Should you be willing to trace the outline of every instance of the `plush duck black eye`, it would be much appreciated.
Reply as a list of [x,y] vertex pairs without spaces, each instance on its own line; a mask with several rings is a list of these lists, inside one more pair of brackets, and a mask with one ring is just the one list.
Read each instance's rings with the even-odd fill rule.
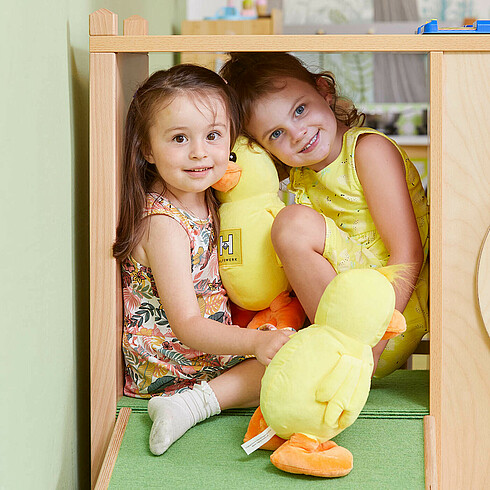
[[236,162],[237,160],[236,154],[233,152],[231,152],[229,157],[229,161]]

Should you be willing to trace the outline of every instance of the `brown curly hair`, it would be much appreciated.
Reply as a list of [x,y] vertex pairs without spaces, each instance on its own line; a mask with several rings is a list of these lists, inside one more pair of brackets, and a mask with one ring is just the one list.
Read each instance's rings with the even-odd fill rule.
[[[236,92],[241,106],[242,128],[246,128],[250,120],[253,108],[258,99],[266,95],[281,89],[282,85],[277,83],[279,79],[292,78],[308,83],[317,90],[317,80],[322,77],[327,83],[332,102],[330,106],[338,121],[350,127],[363,125],[365,115],[357,110],[352,101],[339,95],[337,85],[333,74],[327,71],[318,73],[311,73],[300,60],[291,54],[283,52],[234,52],[229,54],[230,57],[220,70],[220,74]],[[243,131],[249,138],[253,139],[244,129]]]

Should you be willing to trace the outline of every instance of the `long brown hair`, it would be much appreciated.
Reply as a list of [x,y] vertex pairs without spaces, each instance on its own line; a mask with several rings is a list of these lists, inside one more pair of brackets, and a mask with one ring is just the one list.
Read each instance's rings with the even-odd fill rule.
[[[134,95],[128,111],[125,127],[122,171],[121,180],[121,198],[119,212],[119,220],[116,232],[116,238],[113,248],[113,256],[120,260],[127,258],[142,238],[146,228],[143,212],[146,202],[146,196],[157,182],[165,192],[165,183],[155,167],[145,159],[144,155],[150,148],[149,132],[155,115],[164,103],[170,103],[173,97],[185,93],[193,97],[205,98],[217,94],[224,102],[230,121],[230,139],[232,147],[239,131],[240,117],[236,96],[232,88],[215,72],[197,65],[181,64],[166,70],[157,71],[142,83]],[[219,232],[218,203],[214,195],[213,189],[208,188],[205,193],[206,203],[213,218],[214,239],[216,242]]]
[[[220,72],[221,76],[233,87],[239,99],[242,113],[242,124],[245,132],[250,120],[255,103],[263,96],[281,89],[283,85],[277,82],[287,78],[293,78],[307,83],[318,90],[317,81],[321,76],[328,84],[328,92],[332,99],[331,107],[338,121],[350,127],[362,125],[365,116],[357,110],[352,101],[339,95],[337,85],[333,74],[327,71],[316,73],[310,72],[300,60],[294,56],[283,52],[244,52],[242,53],[230,53],[230,58],[223,66]],[[247,137],[253,139],[247,132]]]

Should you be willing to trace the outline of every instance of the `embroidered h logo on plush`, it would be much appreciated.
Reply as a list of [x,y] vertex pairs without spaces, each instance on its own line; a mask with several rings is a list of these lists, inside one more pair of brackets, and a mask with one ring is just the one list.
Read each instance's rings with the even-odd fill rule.
[[232,234],[228,234],[228,240],[226,241],[223,240],[223,236],[221,235],[220,234],[219,240],[219,244],[220,256],[223,256],[223,251],[226,250],[228,255],[232,255],[233,253],[233,236]]
[[232,229],[230,230],[221,230],[219,238],[219,265],[242,265],[241,234],[241,229]]

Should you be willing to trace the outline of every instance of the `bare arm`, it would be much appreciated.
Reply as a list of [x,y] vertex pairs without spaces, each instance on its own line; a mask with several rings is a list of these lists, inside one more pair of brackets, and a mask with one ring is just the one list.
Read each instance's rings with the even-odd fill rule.
[[280,331],[266,332],[232,327],[201,316],[192,281],[191,270],[190,245],[186,233],[176,221],[164,215],[150,217],[149,231],[142,245],[148,261],[151,266],[160,298],[173,332],[183,343],[195,349],[215,354],[255,355],[262,364],[267,365],[278,350],[289,339],[285,333]]
[[[381,238],[390,255],[387,265],[398,264],[410,264],[410,270],[394,285],[396,296],[396,307],[399,311],[403,312],[411,295],[423,262],[423,251],[418,228],[405,178],[405,169],[402,157],[397,149],[392,143],[382,136],[373,134],[369,134],[361,138],[356,149],[356,167],[358,176],[363,189],[369,210]],[[376,364],[387,342],[382,340],[373,350]]]

